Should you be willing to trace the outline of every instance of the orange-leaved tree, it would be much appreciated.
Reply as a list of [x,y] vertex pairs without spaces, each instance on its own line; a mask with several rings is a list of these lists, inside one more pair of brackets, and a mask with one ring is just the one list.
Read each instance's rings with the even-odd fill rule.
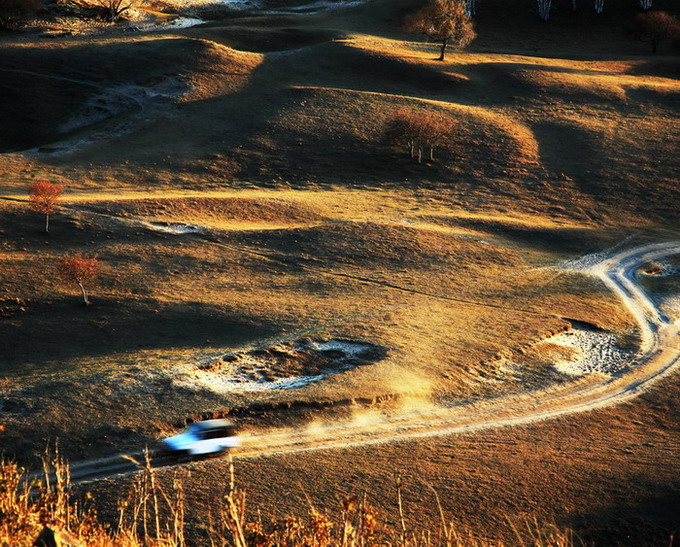
[[39,181],[31,183],[29,190],[30,207],[35,211],[45,215],[45,232],[49,233],[49,225],[50,215],[54,210],[63,192],[64,186],[59,184],[54,184],[48,181]]
[[407,32],[420,33],[424,34],[433,41],[442,42],[439,60],[444,62],[446,49],[449,44],[458,47],[463,47],[469,44],[476,36],[471,20],[463,0],[431,0],[429,4],[413,14],[406,17],[403,23],[403,27]]
[[90,304],[85,286],[86,283],[93,280],[97,277],[99,266],[99,260],[93,257],[89,258],[78,253],[74,255],[68,255],[61,260],[58,265],[60,274],[64,280],[76,283],[79,287],[83,296],[84,305],[89,306]]

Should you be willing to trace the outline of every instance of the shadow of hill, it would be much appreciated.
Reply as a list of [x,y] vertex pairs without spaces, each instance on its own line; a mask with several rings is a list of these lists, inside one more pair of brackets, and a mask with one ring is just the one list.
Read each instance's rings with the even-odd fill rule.
[[595,511],[578,513],[567,518],[561,524],[571,527],[586,544],[621,546],[648,546],[671,545],[674,537],[680,529],[680,484],[664,484],[651,484],[641,487],[640,491],[654,493],[641,498],[623,498],[612,504]]
[[101,100],[91,105],[89,115],[106,119],[108,109],[114,113],[137,112],[145,109],[144,100],[150,98],[143,90],[129,90],[117,87],[132,84],[152,87],[170,78],[175,78],[192,71],[203,60],[209,46],[200,40],[175,38],[119,42],[88,43],[56,48],[30,47],[22,48],[0,47],[0,118],[4,127],[11,127],[13,131],[3,131],[0,135],[0,152],[35,147],[69,135],[71,131],[64,129],[64,124],[74,118],[91,99],[108,94],[108,104]]
[[216,345],[230,346],[245,344],[278,332],[275,325],[209,304],[194,302],[184,304],[166,303],[146,299],[126,300],[94,297],[92,307],[83,308],[75,297],[33,304],[25,314],[0,321],[0,340],[4,340],[0,370],[6,376],[55,371],[66,365],[61,361],[135,351],[143,349],[197,348]]

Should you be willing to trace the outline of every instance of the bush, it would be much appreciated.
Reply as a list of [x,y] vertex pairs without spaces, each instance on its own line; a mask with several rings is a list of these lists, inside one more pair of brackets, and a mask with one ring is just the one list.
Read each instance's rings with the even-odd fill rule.
[[675,44],[676,38],[680,33],[680,24],[675,17],[663,11],[650,11],[650,12],[638,14],[633,20],[632,26],[628,31],[629,35],[642,41],[651,44],[653,53],[657,53],[658,45],[670,38]]

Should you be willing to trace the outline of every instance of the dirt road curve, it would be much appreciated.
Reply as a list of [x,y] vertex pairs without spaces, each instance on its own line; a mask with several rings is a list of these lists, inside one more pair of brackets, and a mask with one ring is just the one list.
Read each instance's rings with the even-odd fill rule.
[[[680,253],[680,242],[667,242],[639,247],[616,253],[587,269],[587,273],[597,276],[618,295],[640,325],[642,343],[639,354],[623,374],[612,376],[593,374],[576,381],[523,395],[497,399],[482,403],[443,408],[416,401],[398,411],[387,414],[381,411],[359,410],[353,419],[342,423],[314,424],[305,429],[283,430],[244,437],[244,446],[234,454],[234,458],[253,458],[279,454],[376,444],[531,423],[559,416],[596,409],[626,401],[636,396],[657,380],[673,371],[680,360],[680,319],[668,318],[638,284],[635,275],[637,268],[646,262]],[[72,481],[76,483],[133,472],[136,466],[123,455],[110,458],[80,462],[72,465]],[[172,464],[168,459],[152,454],[155,466]],[[136,460],[142,454],[130,454]]]

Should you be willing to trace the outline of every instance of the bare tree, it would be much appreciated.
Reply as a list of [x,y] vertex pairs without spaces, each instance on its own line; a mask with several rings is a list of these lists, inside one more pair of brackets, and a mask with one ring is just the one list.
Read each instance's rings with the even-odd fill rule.
[[605,0],[594,0],[594,9],[597,14],[599,14],[603,13]]
[[105,20],[111,22],[117,22],[129,11],[142,5],[145,0],[71,0],[71,3],[76,6],[88,10],[94,10],[100,13]]
[[639,4],[641,9],[645,11],[649,11],[653,6],[653,0],[639,0]]
[[58,201],[62,195],[64,186],[58,184],[54,184],[48,181],[39,181],[31,184],[29,188],[29,195],[30,207],[35,211],[45,215],[45,232],[49,234],[49,225],[50,215],[54,210]]
[[473,25],[466,10],[465,0],[431,0],[429,4],[420,10],[406,17],[403,24],[404,28],[407,32],[422,33],[432,40],[441,43],[441,53],[438,60],[444,61],[446,49],[449,44],[458,47],[466,47],[476,36]]
[[75,255],[65,257],[58,263],[59,271],[63,279],[67,281],[76,283],[80,288],[83,300],[85,306],[89,306],[90,302],[85,287],[86,283],[93,280],[97,277],[99,262],[96,258],[86,258],[79,253]]
[[537,7],[538,15],[540,19],[547,22],[549,19],[552,6],[552,0],[537,0]]
[[652,52],[656,53],[660,43],[677,35],[680,31],[680,24],[675,17],[663,11],[652,11],[640,14],[634,17],[632,26],[629,30],[630,35],[644,42],[650,43],[652,47]]

